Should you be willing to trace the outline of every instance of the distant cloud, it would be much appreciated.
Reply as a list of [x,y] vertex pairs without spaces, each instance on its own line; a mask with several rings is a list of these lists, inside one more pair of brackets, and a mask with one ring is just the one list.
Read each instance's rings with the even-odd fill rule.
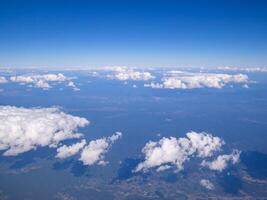
[[225,169],[227,167],[228,163],[236,164],[239,160],[240,155],[240,151],[236,150],[234,150],[231,154],[227,155],[220,155],[214,160],[210,162],[211,161],[205,161],[207,160],[202,161],[201,165],[207,167],[212,170],[221,171]]
[[117,79],[122,81],[129,80],[141,80],[146,81],[154,78],[151,74],[150,72],[144,72],[129,70],[125,71],[123,71],[119,72],[114,75],[110,75],[107,77]]
[[248,68],[248,67],[246,68],[242,67],[226,66],[224,67],[217,67],[216,69],[224,71],[236,71],[251,72],[267,72],[267,67],[252,67]]
[[200,179],[200,185],[202,186],[208,190],[213,190],[214,188],[214,186],[210,181],[206,179],[202,179],[201,181]]
[[[110,79],[114,79],[122,81],[126,81],[130,80],[137,81],[147,81],[155,78],[150,72],[146,71],[141,71],[133,68],[129,68],[125,66],[105,66],[107,67],[102,67],[97,69],[97,71],[91,73],[92,76],[99,77],[105,77]],[[102,72],[103,74],[99,73]]]
[[0,77],[0,84],[3,83],[7,83],[8,81],[5,77],[1,76]]
[[10,77],[10,81],[22,84],[26,84],[37,88],[48,89],[52,87],[51,84],[52,83],[60,83],[64,82],[69,81],[67,85],[67,86],[72,87],[75,91],[79,90],[72,81],[69,80],[72,78],[69,78],[60,73],[56,74],[51,74],[33,75],[26,75],[12,76]]
[[108,162],[104,161],[104,156],[105,154],[114,142],[119,139],[122,135],[122,133],[120,132],[116,132],[116,133],[111,136],[112,137],[98,139],[96,140],[90,141],[88,145],[82,150],[81,155],[79,160],[83,162],[84,165],[92,165],[96,163],[100,165],[104,165]]
[[46,147],[44,146],[54,147],[58,146],[59,143],[67,139],[75,138],[79,138],[83,135],[76,132],[76,128],[83,127],[89,124],[88,120],[84,118],[70,115],[63,112],[57,108],[26,108],[10,106],[0,106],[0,150],[6,150],[2,155],[9,156],[15,156],[22,153],[35,149],[38,147]]
[[73,88],[74,91],[80,91],[80,89],[75,85],[73,81],[71,81],[66,85],[69,87]]
[[[187,132],[186,137],[177,138],[173,137],[168,138],[164,137],[157,142],[149,141],[142,150],[145,158],[143,162],[139,163],[134,172],[142,171],[146,172],[149,168],[156,168],[157,171],[161,171],[172,168],[175,168],[175,171],[179,171],[184,169],[184,163],[189,160],[193,157],[198,157],[202,159],[214,156],[214,154],[220,152],[221,148],[224,144],[223,140],[210,134],[203,132],[199,133],[192,131],[188,133]],[[217,162],[217,163],[212,164],[204,160],[201,164],[203,166],[207,166],[213,169],[221,167],[221,168],[225,169],[228,161],[230,160],[234,161],[231,163],[235,164],[234,160],[236,159],[236,152],[229,157],[221,156]],[[225,163],[221,164],[221,160],[225,160]]]
[[230,83],[248,83],[249,79],[248,79],[247,75],[241,74],[234,75],[226,74],[204,73],[193,73],[178,71],[168,71],[162,79],[162,83],[155,83],[153,82],[148,84],[144,84],[145,87],[149,87],[159,89],[159,88],[172,89],[184,89],[205,88],[221,88]]
[[144,162],[140,163],[137,167],[135,171],[146,171],[150,168],[156,167],[158,171],[162,171],[163,169],[167,169],[169,165],[175,166],[176,170],[179,171],[183,169],[185,161],[189,160],[191,156],[195,155],[196,156],[202,158],[208,157],[212,156],[214,152],[219,151],[221,147],[224,143],[224,141],[217,137],[214,137],[210,134],[203,132],[199,133],[191,131],[185,135],[188,137],[176,138],[173,137],[167,138],[164,137],[157,142],[149,141],[145,146],[142,151],[145,155],[145,159]]

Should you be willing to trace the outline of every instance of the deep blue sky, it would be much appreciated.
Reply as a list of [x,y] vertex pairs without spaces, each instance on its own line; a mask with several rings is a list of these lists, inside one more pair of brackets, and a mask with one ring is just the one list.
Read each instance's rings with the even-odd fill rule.
[[17,67],[34,66],[91,66],[114,65],[141,66],[216,66],[221,65],[256,66],[267,66],[267,1],[247,0],[218,1],[214,0],[209,1],[199,0],[191,1],[187,0],[181,1],[156,0],[150,1],[111,1],[81,1],[77,0],[69,1],[12,0],[0,0],[0,66],[13,66]]

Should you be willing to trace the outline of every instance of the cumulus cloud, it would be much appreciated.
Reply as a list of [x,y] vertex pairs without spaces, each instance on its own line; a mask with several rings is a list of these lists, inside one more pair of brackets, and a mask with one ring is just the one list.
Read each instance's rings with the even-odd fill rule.
[[47,146],[52,147],[56,147],[62,141],[73,138],[79,138],[83,135],[76,132],[78,127],[83,127],[89,124],[88,120],[84,118],[71,115],[63,112],[58,108],[28,108],[9,106],[0,106],[0,150],[5,150],[3,155],[8,156],[13,156],[29,151],[38,147],[43,147]]
[[186,133],[186,137],[177,138],[173,137],[168,138],[164,137],[158,141],[149,141],[142,150],[144,157],[144,161],[138,164],[134,172],[144,171],[145,172],[151,168],[156,168],[156,171],[163,171],[168,169],[173,168],[177,171],[183,170],[185,162],[190,160],[193,157],[198,157],[201,161],[201,166],[207,167],[212,170],[223,171],[230,163],[235,164],[239,161],[240,150],[233,150],[232,154],[219,155],[215,160],[211,161],[207,161],[204,159],[213,157],[219,153],[222,149],[221,148],[225,143],[223,140],[210,134],[203,132],[198,133],[193,131]]
[[208,180],[207,179],[203,179],[201,180],[200,181],[200,185],[209,190],[213,190],[214,189],[214,185]]
[[227,167],[228,163],[236,164],[239,160],[240,155],[240,151],[236,150],[232,150],[234,151],[231,154],[227,155],[219,155],[215,160],[211,161],[205,161],[207,160],[202,161],[201,165],[207,167],[212,170],[221,171],[222,171]]
[[[28,75],[12,76],[10,77],[10,81],[15,82],[22,84],[25,84],[36,87],[37,88],[48,89],[52,87],[50,83],[59,83],[64,82],[69,80],[71,79],[67,77],[60,73],[56,74],[51,74],[33,75]],[[69,82],[68,85],[69,86],[74,88],[75,89],[77,88],[74,84],[73,82]]]
[[134,172],[142,171],[146,171],[150,168],[157,168],[157,171],[161,171],[170,168],[170,166],[174,166],[178,172],[183,169],[185,161],[189,160],[191,156],[196,156],[202,158],[213,156],[214,152],[219,151],[224,143],[224,141],[217,137],[215,137],[210,134],[203,132],[199,133],[191,131],[191,132],[187,133],[186,137],[176,138],[172,137],[168,138],[164,137],[157,142],[149,141],[142,150],[145,156],[145,160],[143,162],[139,163]]
[[83,139],[81,142],[76,143],[69,146],[64,145],[60,147],[57,149],[57,153],[56,158],[64,159],[72,156],[78,153],[86,144],[86,140]]
[[96,164],[103,165],[107,163],[104,159],[105,158],[105,154],[114,142],[119,139],[122,135],[122,133],[121,132],[117,132],[110,137],[98,139],[96,140],[90,141],[88,145],[84,147],[82,151],[81,150],[81,155],[79,160],[83,162],[84,165],[91,165]]
[[3,83],[7,83],[8,81],[5,77],[1,76],[0,77],[0,84]]
[[193,73],[178,71],[171,71],[166,73],[162,79],[162,83],[154,83],[154,82],[147,84],[143,85],[146,87],[156,88],[177,89],[184,89],[205,88],[221,88],[230,83],[248,83],[249,79],[248,79],[247,75],[241,74],[232,75],[228,74],[203,73]]

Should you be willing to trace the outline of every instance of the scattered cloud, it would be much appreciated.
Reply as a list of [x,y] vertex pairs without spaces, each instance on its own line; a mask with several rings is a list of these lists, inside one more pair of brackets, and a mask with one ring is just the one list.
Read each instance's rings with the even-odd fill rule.
[[81,150],[81,155],[79,160],[83,162],[84,165],[91,165],[95,164],[104,165],[108,162],[104,161],[105,154],[114,142],[120,138],[121,138],[122,134],[121,132],[116,132],[116,133],[109,137],[105,138],[97,139],[89,142],[89,144],[83,148],[82,152]]
[[203,132],[199,133],[191,131],[191,132],[187,133],[186,137],[178,138],[172,137],[168,138],[164,137],[157,142],[149,141],[142,150],[145,155],[145,160],[138,165],[135,171],[146,171],[150,168],[156,167],[158,171],[162,171],[163,169],[167,169],[169,165],[175,166],[176,170],[179,171],[183,169],[185,161],[189,160],[191,156],[196,156],[202,158],[208,157],[212,156],[214,152],[219,151],[221,147],[224,143],[224,141],[217,137],[214,137],[210,134]]
[[[172,168],[175,168],[176,172],[184,169],[184,163],[189,160],[193,157],[197,157],[201,159],[212,157],[216,153],[220,152],[222,147],[225,143],[223,140],[208,133],[202,132],[198,133],[193,131],[186,133],[186,137],[177,138],[173,137],[168,138],[164,137],[157,142],[149,141],[142,150],[144,157],[144,161],[138,164],[138,165],[134,171],[137,172],[142,171],[146,172],[149,168],[156,168],[157,171],[161,171]],[[225,169],[230,159],[234,165],[237,161],[237,152],[235,151],[230,155],[226,155],[218,156],[218,160],[211,162],[204,161],[200,164],[203,166],[207,166],[214,170],[218,168]]]
[[5,150],[3,155],[8,156],[15,156],[22,153],[35,149],[38,147],[46,147],[44,146],[54,147],[58,146],[59,143],[67,139],[75,138],[79,138],[83,135],[76,132],[77,128],[85,126],[89,124],[88,120],[84,118],[71,115],[63,112],[58,108],[28,108],[9,106],[0,106],[0,150]]
[[202,186],[208,190],[213,190],[214,188],[214,186],[210,181],[206,179],[202,179],[201,181],[200,179],[200,185]]
[[212,170],[221,171],[222,171],[227,167],[228,163],[236,164],[239,160],[240,155],[240,151],[236,150],[232,150],[234,151],[231,154],[227,155],[219,155],[215,160],[211,161],[205,161],[207,160],[202,161],[201,165],[207,167]]
[[161,83],[156,83],[152,82],[148,84],[144,84],[145,87],[149,87],[159,89],[159,88],[172,89],[184,89],[205,88],[216,88],[218,89],[223,87],[227,84],[232,83],[248,83],[249,80],[247,75],[241,74],[232,75],[228,74],[203,73],[193,73],[178,71],[168,71],[164,76]]
[[72,156],[78,153],[86,144],[86,140],[83,139],[81,142],[76,143],[69,146],[64,145],[60,147],[57,149],[57,153],[56,158],[64,159]]

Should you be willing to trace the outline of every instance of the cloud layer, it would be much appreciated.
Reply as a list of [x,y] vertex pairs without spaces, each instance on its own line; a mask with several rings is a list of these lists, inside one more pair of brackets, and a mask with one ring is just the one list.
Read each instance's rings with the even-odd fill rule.
[[[215,153],[219,152],[224,144],[223,140],[210,134],[203,132],[199,133],[191,131],[192,132],[187,133],[186,137],[178,138],[173,137],[167,138],[163,138],[156,142],[152,141],[149,141],[142,150],[145,158],[143,162],[139,163],[134,172],[142,171],[146,171],[151,168],[156,168],[157,171],[162,171],[171,168],[175,168],[176,171],[181,171],[184,167],[184,163],[189,160],[193,157],[198,157],[201,159],[212,157]],[[217,161],[221,164],[221,160],[224,160],[226,164],[229,159],[234,160],[232,153],[231,155],[225,155]],[[210,168],[212,164],[206,161],[202,162],[202,166],[206,166]],[[236,159],[234,163],[238,162],[238,157]],[[212,168],[216,171],[215,167]],[[219,168],[216,169],[219,170]]]
[[146,87],[156,88],[175,89],[184,89],[205,88],[221,88],[230,83],[248,83],[248,79],[247,75],[241,74],[234,75],[226,74],[203,73],[192,73],[177,71],[171,71],[167,73],[166,73],[164,77],[162,78],[162,82],[160,83],[154,83],[154,82],[147,84],[143,85]]
[[57,108],[27,108],[8,106],[0,106],[0,150],[6,150],[2,155],[9,156],[14,156],[27,151],[34,149],[38,147],[52,146],[56,146],[62,141],[73,138],[79,138],[83,135],[76,132],[77,128],[86,126],[90,123],[87,119],[70,115],[65,113],[61,111]]

